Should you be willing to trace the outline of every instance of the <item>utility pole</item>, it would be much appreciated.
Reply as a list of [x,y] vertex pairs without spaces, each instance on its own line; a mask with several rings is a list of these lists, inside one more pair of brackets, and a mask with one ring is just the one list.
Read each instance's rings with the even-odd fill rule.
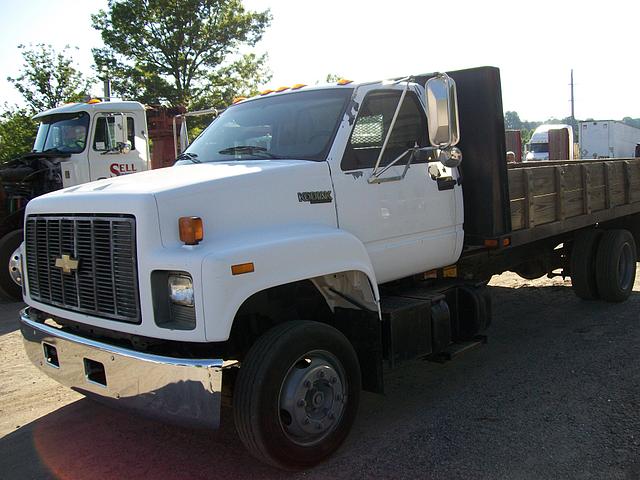
[[110,101],[111,99],[111,82],[109,77],[105,77],[103,85],[104,91],[104,101]]
[[571,80],[570,84],[571,88],[571,118],[573,122],[575,122],[574,107],[574,86],[573,73],[573,69],[571,69]]
[[104,66],[103,73],[103,91],[104,101],[111,101],[111,82],[108,69]]

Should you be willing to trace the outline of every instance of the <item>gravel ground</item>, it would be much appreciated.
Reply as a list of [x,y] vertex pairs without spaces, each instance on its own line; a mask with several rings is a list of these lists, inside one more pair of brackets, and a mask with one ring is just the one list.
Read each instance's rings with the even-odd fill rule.
[[563,279],[525,281],[510,273],[493,278],[494,318],[487,344],[443,365],[418,360],[387,375],[386,396],[365,394],[353,432],[337,454],[314,470],[296,474],[280,472],[257,462],[245,452],[234,431],[230,411],[223,412],[223,427],[218,432],[194,431],[166,425],[98,405],[54,383],[31,366],[23,352],[16,317],[20,304],[0,304],[0,479],[56,478],[63,479],[161,478],[165,479],[302,478],[308,479],[421,478],[447,479],[488,478],[597,478],[640,479],[640,364],[638,360],[640,291],[640,279],[631,298],[624,305],[580,302]]

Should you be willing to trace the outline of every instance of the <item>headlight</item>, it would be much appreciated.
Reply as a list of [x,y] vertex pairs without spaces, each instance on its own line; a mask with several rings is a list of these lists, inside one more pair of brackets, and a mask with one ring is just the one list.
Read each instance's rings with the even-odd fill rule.
[[178,271],[156,270],[151,273],[151,283],[155,323],[161,328],[176,330],[193,330],[196,325],[196,311],[195,307],[193,281],[191,276],[188,272]]
[[172,303],[183,306],[194,307],[194,296],[193,283],[191,277],[187,275],[176,275],[170,274],[168,277],[168,284],[169,296]]

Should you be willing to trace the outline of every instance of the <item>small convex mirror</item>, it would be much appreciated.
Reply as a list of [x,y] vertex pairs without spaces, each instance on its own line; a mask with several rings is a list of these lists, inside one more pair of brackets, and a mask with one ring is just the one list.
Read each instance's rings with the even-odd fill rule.
[[432,146],[440,148],[445,148],[453,146],[457,144],[459,140],[459,131],[457,99],[455,82],[452,78],[445,74],[438,74],[426,82],[425,89],[427,112],[427,117],[430,142]]
[[126,141],[124,142],[120,142],[118,145],[119,152],[122,154],[128,154],[131,150],[131,143],[130,141]]

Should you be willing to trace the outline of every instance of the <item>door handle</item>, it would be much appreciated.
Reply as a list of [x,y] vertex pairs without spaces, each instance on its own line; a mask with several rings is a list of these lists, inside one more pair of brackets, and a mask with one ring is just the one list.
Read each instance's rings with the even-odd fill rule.
[[438,177],[437,180],[437,186],[439,191],[448,190],[449,190],[453,189],[458,182],[455,178],[448,176],[450,177]]

